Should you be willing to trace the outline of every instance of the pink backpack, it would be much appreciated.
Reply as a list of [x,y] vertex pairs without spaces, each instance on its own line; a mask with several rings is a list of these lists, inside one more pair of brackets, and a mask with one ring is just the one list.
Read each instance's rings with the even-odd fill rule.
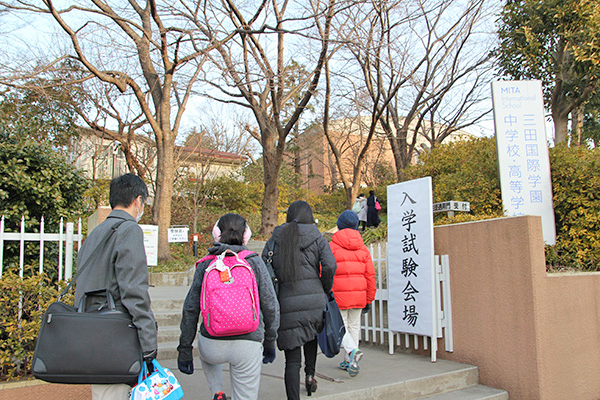
[[231,250],[227,250],[218,256],[209,255],[198,261],[197,265],[206,260],[212,259],[204,274],[201,292],[201,312],[204,325],[211,336],[228,336],[239,335],[253,332],[258,328],[260,312],[258,289],[254,271],[245,258],[254,253],[248,250],[244,250],[238,253]]

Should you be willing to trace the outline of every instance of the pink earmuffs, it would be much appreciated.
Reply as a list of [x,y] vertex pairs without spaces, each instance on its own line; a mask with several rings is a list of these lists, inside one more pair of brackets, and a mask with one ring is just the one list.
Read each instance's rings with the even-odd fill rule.
[[[215,224],[212,231],[212,235],[215,242],[220,242],[221,235],[221,231],[218,225],[219,219]],[[243,234],[243,245],[246,245],[250,239],[252,235],[251,229],[250,228],[248,224],[246,224],[245,230]]]

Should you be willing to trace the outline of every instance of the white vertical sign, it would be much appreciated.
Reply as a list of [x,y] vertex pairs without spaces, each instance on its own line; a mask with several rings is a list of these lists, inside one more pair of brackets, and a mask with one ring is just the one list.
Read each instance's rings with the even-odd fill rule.
[[436,337],[435,298],[435,278],[433,229],[432,184],[431,177],[428,177],[387,186],[388,222],[388,253],[389,327],[393,331]]
[[144,244],[147,260],[147,266],[157,266],[158,240],[158,226],[154,225],[139,225],[143,231],[144,239]]
[[515,216],[522,215],[541,215],[544,241],[548,244],[555,245],[556,239],[549,157],[545,126],[542,89],[540,81],[498,81],[492,83],[493,102],[499,173],[503,206],[507,215]]

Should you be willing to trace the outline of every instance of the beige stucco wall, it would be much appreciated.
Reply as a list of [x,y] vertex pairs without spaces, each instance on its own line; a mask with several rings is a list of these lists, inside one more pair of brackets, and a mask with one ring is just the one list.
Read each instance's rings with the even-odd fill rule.
[[88,235],[97,226],[106,219],[112,210],[110,207],[100,206],[93,214],[88,217]]
[[507,390],[511,399],[533,400],[594,399],[600,398],[600,329],[600,274],[569,276],[546,274],[541,223],[540,217],[525,216],[435,227],[435,253],[449,255],[450,265],[454,343],[454,353],[444,352],[444,341],[440,340],[438,357],[478,365],[482,384]]
[[536,286],[536,301],[537,319],[541,337],[538,343],[538,350],[540,361],[540,373],[542,390],[542,399],[591,399],[596,400],[600,398],[600,274],[596,273],[586,274],[550,274],[540,277],[541,284]]

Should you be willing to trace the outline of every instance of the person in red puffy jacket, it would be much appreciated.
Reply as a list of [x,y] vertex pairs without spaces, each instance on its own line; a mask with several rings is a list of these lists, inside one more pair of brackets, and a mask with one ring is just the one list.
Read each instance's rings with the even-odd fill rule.
[[351,378],[359,373],[359,362],[363,354],[358,348],[361,314],[369,312],[376,293],[375,273],[371,256],[358,230],[359,218],[355,212],[346,209],[338,218],[337,223],[338,231],[333,235],[330,245],[337,263],[337,268],[334,278],[333,291],[342,315],[346,329],[342,342],[344,349],[344,361],[340,363],[340,368],[347,370]]

